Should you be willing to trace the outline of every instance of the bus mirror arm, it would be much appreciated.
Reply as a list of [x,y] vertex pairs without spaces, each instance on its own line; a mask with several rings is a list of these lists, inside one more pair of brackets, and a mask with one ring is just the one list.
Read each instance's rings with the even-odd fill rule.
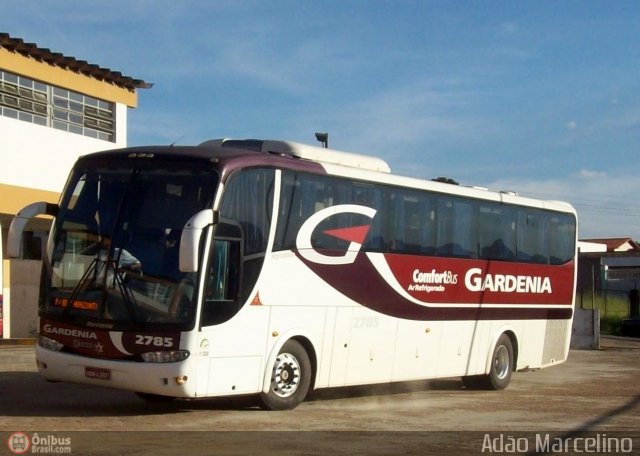
[[57,216],[59,209],[59,205],[45,202],[37,202],[28,205],[19,211],[12,221],[10,225],[7,242],[7,257],[12,258],[21,258],[21,251],[23,234],[28,221],[39,215],[44,215]]
[[179,250],[179,268],[181,272],[197,272],[199,263],[199,249],[201,236],[205,229],[216,222],[218,218],[218,212],[211,209],[205,209],[197,213],[190,218],[185,225],[182,231]]

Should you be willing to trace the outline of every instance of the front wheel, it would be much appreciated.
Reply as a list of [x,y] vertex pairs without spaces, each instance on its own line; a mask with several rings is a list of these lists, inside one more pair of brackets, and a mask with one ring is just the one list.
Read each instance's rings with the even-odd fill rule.
[[269,391],[266,393],[260,393],[260,399],[263,407],[269,410],[289,410],[298,406],[305,398],[309,389],[311,380],[311,365],[308,354],[301,344],[293,340],[289,340],[284,344],[274,362],[270,373],[271,377]]

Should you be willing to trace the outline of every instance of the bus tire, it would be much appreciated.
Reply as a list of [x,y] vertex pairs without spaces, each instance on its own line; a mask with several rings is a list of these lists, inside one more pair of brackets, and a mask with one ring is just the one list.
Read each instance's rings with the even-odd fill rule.
[[281,349],[270,371],[270,385],[268,393],[260,393],[261,406],[269,410],[289,410],[293,409],[303,402],[308,392],[311,381],[311,363],[308,354],[301,344],[294,340],[288,340]]
[[487,389],[498,390],[502,390],[506,388],[510,381],[514,366],[513,346],[510,337],[506,334],[502,334],[498,340],[494,349],[491,360],[491,364],[489,372],[485,377],[485,385]]
[[492,354],[490,368],[488,374],[462,377],[463,383],[467,389],[502,390],[506,388],[510,382],[511,376],[514,369],[514,365],[513,346],[510,337],[506,334],[502,334],[498,340]]

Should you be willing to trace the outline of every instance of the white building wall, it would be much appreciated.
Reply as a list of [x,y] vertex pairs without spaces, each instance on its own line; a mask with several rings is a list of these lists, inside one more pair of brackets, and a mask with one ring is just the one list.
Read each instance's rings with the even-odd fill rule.
[[579,241],[578,244],[579,251],[582,253],[603,252],[607,252],[607,248],[606,244],[590,242],[583,241]]
[[[127,143],[127,105],[116,102],[115,107],[116,125],[116,142],[105,141],[11,118],[0,115],[0,154],[2,161],[0,168],[0,183],[9,185],[61,193],[66,182],[70,170],[79,156],[98,151],[126,147]],[[2,235],[0,233],[0,285],[4,301],[0,308],[3,319],[0,325],[0,338],[19,338],[32,337],[37,330],[37,308],[41,262],[26,260],[2,260]],[[3,281],[3,270],[8,275],[10,268],[15,274]],[[10,281],[10,287],[2,287]]]
[[65,184],[69,171],[79,156],[102,150],[126,147],[127,139],[127,106],[119,103],[116,106],[116,142],[104,141],[28,122],[0,116],[0,153],[2,157],[2,166],[0,166],[0,183],[49,191],[60,192]]

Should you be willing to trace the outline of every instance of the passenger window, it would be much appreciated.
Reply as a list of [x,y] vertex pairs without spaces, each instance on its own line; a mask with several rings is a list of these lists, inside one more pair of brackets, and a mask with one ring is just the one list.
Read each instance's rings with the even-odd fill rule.
[[575,223],[572,216],[563,214],[551,215],[549,222],[550,253],[550,263],[556,265],[563,264],[573,259],[575,252]]
[[279,217],[274,250],[291,249],[295,248],[296,237],[300,227],[313,214],[327,207],[334,205],[334,189],[332,185],[333,179],[322,176],[309,175],[290,172],[283,172],[282,177]]
[[220,209],[220,215],[226,219],[238,224],[241,229],[243,242],[242,263],[242,280],[239,287],[240,291],[239,301],[243,303],[247,301],[256,283],[263,265],[268,243],[273,207],[275,172],[271,169],[259,169],[255,168],[242,171],[231,176],[225,185],[223,200]]
[[454,198],[441,197],[438,202],[438,255],[442,256],[466,258],[475,258],[474,231],[475,227],[473,213],[473,205],[469,202]]
[[540,211],[521,209],[518,214],[517,254],[517,260],[531,263],[548,264],[547,233],[546,215]]
[[490,260],[502,260],[507,261],[515,259],[516,243],[516,224],[510,208],[496,203],[480,203],[478,210],[478,236],[479,252],[480,258]]
[[243,230],[245,255],[252,255],[265,252],[267,247],[273,204],[273,194],[274,174],[273,170],[257,169],[251,169],[232,176],[225,185],[224,195],[220,210],[221,216],[238,222]]
[[391,194],[392,215],[391,219],[393,235],[390,244],[390,251],[401,253],[426,254],[432,255],[436,252],[435,241],[437,229],[434,199],[428,195],[418,192],[394,189]]

